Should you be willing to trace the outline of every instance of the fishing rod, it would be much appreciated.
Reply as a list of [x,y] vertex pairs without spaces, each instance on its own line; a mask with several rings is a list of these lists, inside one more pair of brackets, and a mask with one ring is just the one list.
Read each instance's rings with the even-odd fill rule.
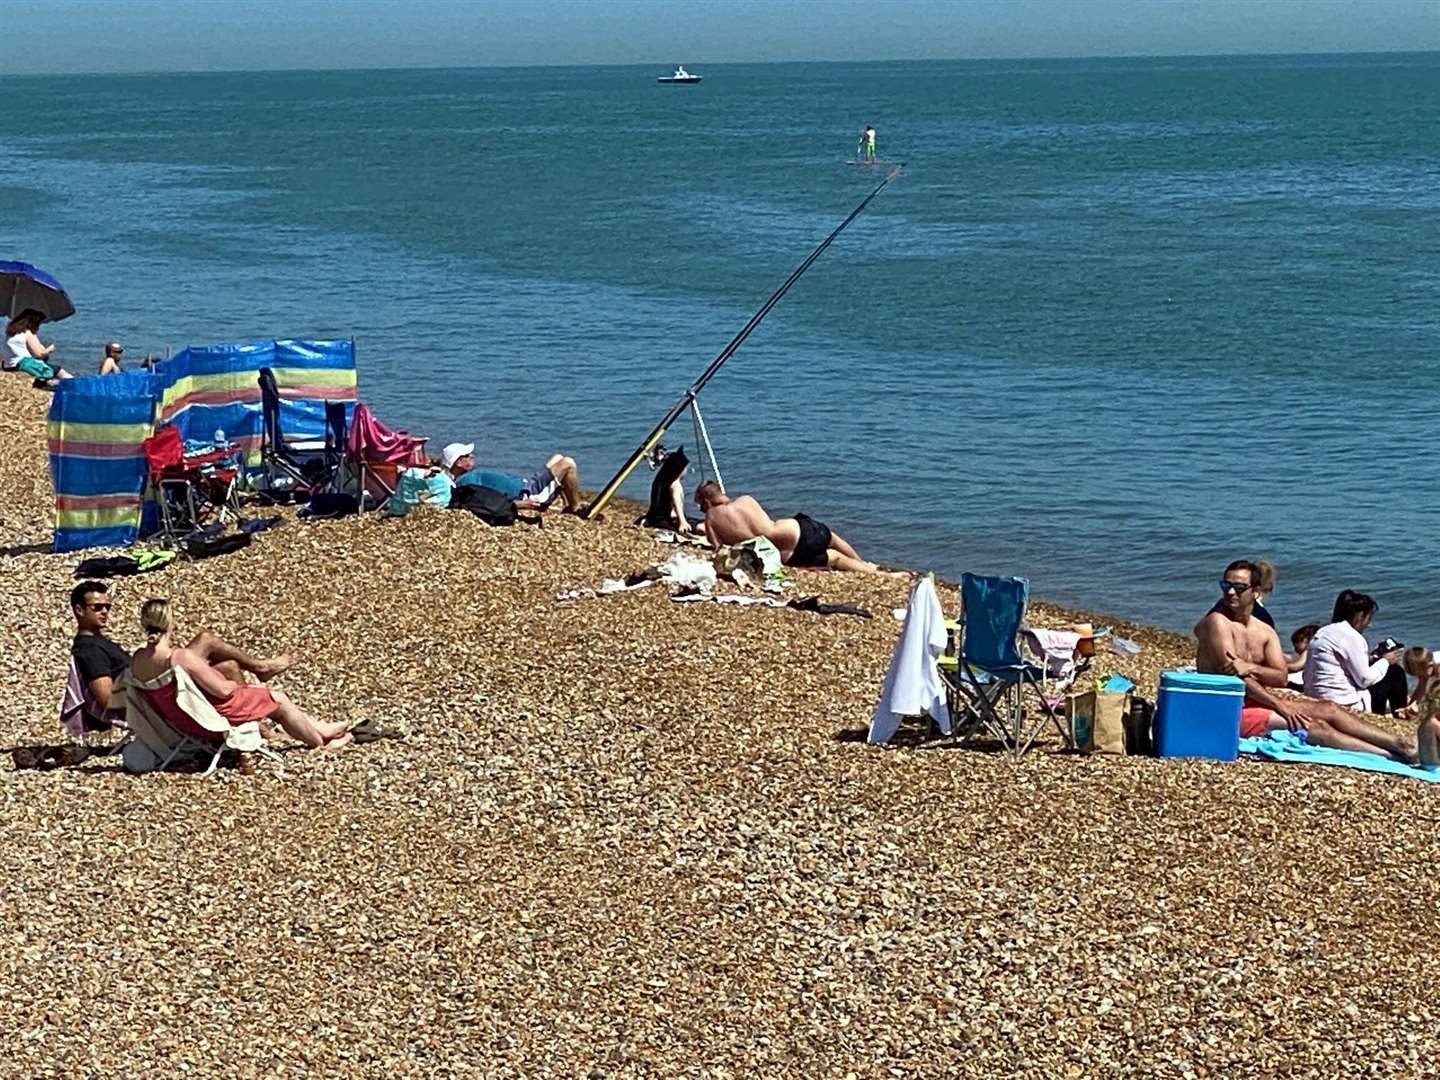
[[589,505],[581,511],[581,516],[588,520],[599,514],[621,485],[695,399],[706,384],[738,349],[769,312],[838,236],[901,171],[901,165],[896,165],[885,177],[813,251],[808,255],[709,365]]

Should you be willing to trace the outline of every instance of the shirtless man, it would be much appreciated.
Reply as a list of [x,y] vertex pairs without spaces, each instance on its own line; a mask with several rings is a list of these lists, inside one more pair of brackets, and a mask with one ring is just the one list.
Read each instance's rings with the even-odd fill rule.
[[744,495],[731,500],[715,481],[705,481],[695,491],[695,501],[705,516],[705,529],[713,547],[717,548],[762,536],[770,540],[780,552],[783,564],[796,567],[867,572],[899,577],[907,576],[881,570],[876,564],[861,559],[850,545],[827,527],[803,514],[774,521],[753,496]]
[[1283,697],[1272,689],[1286,686],[1289,667],[1275,630],[1252,616],[1255,604],[1254,586],[1259,574],[1253,563],[1239,559],[1225,568],[1219,611],[1212,608],[1195,628],[1197,640],[1196,665],[1199,672],[1239,676],[1245,683],[1245,698],[1241,723],[1241,737],[1260,736],[1274,730],[1305,730],[1308,743],[1318,746],[1387,755],[1410,764],[1417,760],[1416,740],[1394,735],[1362,720],[1358,715],[1336,704],[1303,697]]

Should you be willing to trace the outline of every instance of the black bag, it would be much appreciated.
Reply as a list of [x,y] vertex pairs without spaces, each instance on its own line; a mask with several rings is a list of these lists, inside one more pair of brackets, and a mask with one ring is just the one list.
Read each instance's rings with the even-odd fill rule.
[[1132,696],[1128,713],[1124,719],[1126,752],[1133,755],[1141,755],[1154,756],[1153,727],[1154,708],[1150,702],[1137,696]]
[[510,497],[501,492],[479,485],[466,484],[454,487],[449,508],[467,510],[488,525],[498,527],[507,527],[515,524],[519,518],[514,502]]
[[195,534],[182,538],[179,542],[180,549],[185,556],[193,560],[227,554],[245,548],[251,543],[252,537],[248,532],[237,532],[231,534],[211,536]]
[[135,559],[128,556],[117,556],[115,557],[95,557],[84,560],[75,568],[75,578],[109,578],[139,574],[141,564]]
[[321,492],[312,495],[307,505],[300,513],[301,518],[314,519],[333,519],[357,513],[360,509],[356,496],[346,493]]

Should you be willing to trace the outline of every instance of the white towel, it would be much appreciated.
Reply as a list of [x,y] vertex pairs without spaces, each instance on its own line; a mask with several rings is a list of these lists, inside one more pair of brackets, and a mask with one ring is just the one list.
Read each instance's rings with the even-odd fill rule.
[[919,579],[913,588],[903,627],[888,669],[879,701],[872,719],[867,742],[882,745],[892,737],[902,717],[928,715],[937,722],[942,732],[949,736],[951,727],[945,689],[936,662],[948,643],[943,612],[931,578],[927,576]]

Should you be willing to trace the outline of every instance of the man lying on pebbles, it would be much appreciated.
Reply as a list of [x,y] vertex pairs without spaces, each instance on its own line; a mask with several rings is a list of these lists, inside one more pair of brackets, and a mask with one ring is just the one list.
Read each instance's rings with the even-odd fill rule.
[[571,513],[577,512],[581,505],[577,465],[574,459],[559,453],[551,454],[535,474],[525,477],[497,470],[477,468],[474,458],[474,444],[450,443],[442,450],[441,465],[454,485],[474,484],[498,491],[514,501],[517,509],[545,511],[558,497],[563,497],[564,509]]
[[[1394,735],[1365,721],[1343,706],[1306,697],[1285,697],[1275,691],[1287,685],[1288,665],[1275,629],[1253,617],[1258,570],[1249,561],[1237,560],[1226,567],[1220,587],[1222,593],[1219,608],[1210,610],[1196,627],[1196,668],[1203,673],[1235,675],[1244,681],[1245,695],[1240,731],[1242,737],[1262,736],[1276,730],[1305,730],[1308,743],[1329,748],[1387,755],[1412,765],[1418,761],[1417,739]],[[1435,734],[1429,731],[1430,746],[1434,744]]]
[[776,520],[771,518],[754,497],[745,495],[730,499],[715,481],[704,481],[695,491],[695,501],[705,516],[706,535],[715,548],[761,537],[769,539],[780,552],[783,564],[794,567],[865,572],[904,579],[910,576],[902,572],[885,571],[873,563],[863,560],[845,540],[826,526],[803,514]]

